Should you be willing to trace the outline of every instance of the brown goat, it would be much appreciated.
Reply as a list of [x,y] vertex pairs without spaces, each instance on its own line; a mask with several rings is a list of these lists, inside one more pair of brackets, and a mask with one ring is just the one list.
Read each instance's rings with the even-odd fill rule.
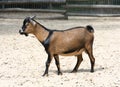
[[90,59],[91,65],[91,72],[94,72],[94,69],[95,59],[93,55],[93,51],[92,47],[94,38],[93,31],[94,33],[94,29],[89,25],[85,27],[76,27],[66,30],[50,30],[45,27],[33,19],[35,18],[26,17],[23,23],[22,29],[20,30],[19,31],[20,34],[24,34],[24,35],[28,36],[30,33],[35,35],[40,42],[41,42],[45,49],[48,55],[48,58],[46,64],[46,68],[44,73],[43,76],[48,75],[48,70],[52,59],[54,56],[55,61],[58,71],[58,75],[63,73],[60,71],[59,55],[68,56],[77,56],[77,61],[76,65],[73,70],[72,72],[77,72],[79,66],[83,60],[82,56],[82,52],[85,51],[88,55]]

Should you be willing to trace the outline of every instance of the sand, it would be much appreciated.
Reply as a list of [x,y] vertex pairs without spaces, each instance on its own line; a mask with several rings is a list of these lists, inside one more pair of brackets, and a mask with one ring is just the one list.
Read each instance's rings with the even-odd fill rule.
[[69,20],[36,20],[38,21],[42,24],[48,28],[53,29],[58,29],[60,30],[82,25],[83,26],[85,26],[89,24],[93,26],[95,30],[95,34],[94,32],[95,37],[93,51],[94,49],[94,54],[96,61],[95,67],[95,71],[94,73],[90,73],[90,62],[88,56],[84,53],[83,52],[83,57],[84,59],[77,73],[70,73],[74,67],[76,63],[76,58],[73,56],[66,57],[62,56],[60,56],[61,69],[63,73],[63,75],[58,76],[57,74],[57,70],[54,59],[52,61],[49,71],[49,76],[47,77],[43,77],[42,74],[44,73],[45,67],[45,63],[47,59],[47,55],[43,47],[36,38],[32,35],[30,35],[27,37],[20,35],[19,36],[18,30],[21,28],[23,19],[0,19],[0,87],[120,87],[120,34],[120,18],[116,17],[117,18],[102,18],[104,17],[96,18],[98,17],[90,18],[81,17],[79,18],[72,18]]

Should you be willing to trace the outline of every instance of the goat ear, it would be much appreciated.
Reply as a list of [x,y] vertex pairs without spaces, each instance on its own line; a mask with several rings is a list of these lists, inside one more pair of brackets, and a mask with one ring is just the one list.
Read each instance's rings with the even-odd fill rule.
[[33,16],[32,18],[31,16],[31,19],[35,19],[36,17],[37,16]]
[[32,23],[33,26],[37,25],[36,24],[36,22],[32,20],[29,21]]

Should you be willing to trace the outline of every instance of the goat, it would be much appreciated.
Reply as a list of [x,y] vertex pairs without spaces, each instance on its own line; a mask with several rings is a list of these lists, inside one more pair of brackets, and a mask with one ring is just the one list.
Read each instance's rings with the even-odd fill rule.
[[85,51],[88,55],[90,59],[91,65],[91,72],[94,72],[94,69],[95,59],[93,55],[93,49],[94,31],[93,27],[89,25],[85,27],[76,27],[65,30],[52,30],[48,29],[41,24],[34,20],[34,17],[26,17],[23,22],[22,30],[21,28],[19,31],[19,33],[24,35],[27,36],[29,35],[27,34],[32,34],[36,36],[37,39],[41,42],[44,47],[47,54],[48,54],[48,58],[46,62],[46,68],[44,73],[43,76],[47,75],[48,77],[48,70],[53,57],[54,57],[55,61],[58,71],[58,75],[62,75],[62,73],[60,67],[59,59],[59,55],[66,56],[77,56],[77,62],[72,72],[77,72],[79,67],[79,66],[83,60],[82,56],[82,52]]

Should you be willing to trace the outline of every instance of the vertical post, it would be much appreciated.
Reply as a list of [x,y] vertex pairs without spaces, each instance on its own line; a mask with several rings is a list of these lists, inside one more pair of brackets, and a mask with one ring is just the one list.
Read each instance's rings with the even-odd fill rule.
[[5,7],[3,3],[2,5],[2,9],[6,8]]
[[68,6],[67,8],[68,2],[68,0],[66,0],[65,5],[65,11],[64,15],[65,19],[66,19],[68,20],[68,16],[67,11],[68,13]]
[[108,6],[110,4],[110,0],[108,0]]
[[53,8],[52,5],[52,1],[50,1],[49,4],[49,8],[52,9]]
[[[4,3],[3,5],[2,3],[2,9],[6,8],[5,7]],[[4,0],[1,1],[3,2]]]

